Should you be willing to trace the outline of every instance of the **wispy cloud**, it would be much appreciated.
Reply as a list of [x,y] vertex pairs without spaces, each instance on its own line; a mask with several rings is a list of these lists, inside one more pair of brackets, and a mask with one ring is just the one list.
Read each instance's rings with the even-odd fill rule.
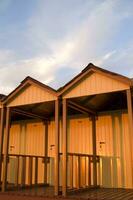
[[121,43],[121,38],[120,31],[123,24],[129,20],[133,19],[130,6],[125,5],[124,1],[116,0],[117,1],[109,0],[98,1],[94,0],[92,4],[91,1],[87,1],[83,4],[80,0],[76,0],[79,4],[75,7],[74,0],[67,3],[64,1],[60,1],[60,6],[58,2],[46,3],[46,1],[39,1],[38,5],[30,17],[27,18],[25,28],[19,36],[21,35],[20,44],[16,45],[16,49],[0,49],[0,85],[2,85],[0,93],[9,93],[19,82],[27,76],[32,76],[37,79],[52,86],[59,86],[67,82],[70,77],[64,78],[60,84],[57,80],[58,73],[65,71],[66,74],[66,68],[73,69],[73,74],[77,73],[86,65],[90,62],[94,62],[94,64],[100,65],[105,67],[109,66],[110,70],[116,71],[124,73],[124,62],[128,67],[128,76],[133,73],[131,66],[133,65],[133,59],[132,55],[133,49],[133,44],[128,39],[128,41],[122,50]]

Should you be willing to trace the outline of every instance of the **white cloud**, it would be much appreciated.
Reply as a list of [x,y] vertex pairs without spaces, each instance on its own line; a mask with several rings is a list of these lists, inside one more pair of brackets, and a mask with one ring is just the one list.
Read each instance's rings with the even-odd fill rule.
[[117,51],[115,50],[112,51],[107,53],[103,56],[98,59],[95,60],[95,64],[101,66],[107,61],[113,57],[113,55],[117,53]]
[[[71,55],[72,45],[68,43],[67,43],[62,46],[59,46],[59,48],[56,48],[52,55],[48,57],[43,57],[43,55],[38,57],[30,58],[32,59],[19,60],[15,59],[14,54],[13,52],[5,51],[1,51],[0,54],[0,85],[2,85],[2,87],[0,87],[0,93],[7,93],[11,92],[14,87],[27,76],[31,76],[46,84],[48,84],[54,81],[55,81],[55,75],[56,71],[60,68],[63,63],[68,61]],[[4,68],[3,66],[4,63]]]
[[28,20],[27,27],[25,31],[25,36],[31,49],[37,49],[37,54],[29,58],[25,58],[21,60],[17,60],[17,52],[11,51],[6,51],[0,50],[0,83],[2,87],[0,92],[7,93],[11,91],[17,84],[27,76],[31,76],[45,83],[50,84],[54,86],[54,81],[56,81],[56,72],[62,68],[67,66],[70,68],[74,68],[76,72],[79,72],[83,66],[87,65],[88,62],[93,62],[98,65],[105,66],[105,64],[111,63],[112,58],[117,63],[127,58],[128,58],[132,64],[133,62],[131,50],[124,51],[128,53],[124,53],[121,51],[109,49],[107,47],[119,29],[120,24],[123,19],[130,17],[130,13],[126,11],[124,12],[118,12],[120,0],[107,0],[97,4],[88,12],[88,16],[84,18],[78,23],[70,30],[65,33],[61,38],[51,37],[51,33],[46,32],[46,28],[43,23],[43,18],[45,17],[45,13],[37,9],[35,14]]

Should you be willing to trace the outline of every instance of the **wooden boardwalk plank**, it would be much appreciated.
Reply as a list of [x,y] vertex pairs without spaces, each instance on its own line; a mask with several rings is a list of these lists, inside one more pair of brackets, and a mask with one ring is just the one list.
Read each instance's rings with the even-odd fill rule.
[[[133,190],[131,189],[103,189],[98,188],[100,189],[89,189],[85,191],[75,192],[71,194],[65,198],[61,198],[61,196],[60,195],[60,199],[64,199],[64,200],[68,198],[69,200],[73,199],[91,200],[133,200]],[[29,188],[16,191],[12,191],[5,193],[5,194],[17,196],[17,195],[21,196],[25,196],[40,197],[40,196],[44,198],[45,197],[54,197],[54,187],[39,187],[35,188]],[[0,198],[1,200],[1,195],[4,193],[0,193]]]

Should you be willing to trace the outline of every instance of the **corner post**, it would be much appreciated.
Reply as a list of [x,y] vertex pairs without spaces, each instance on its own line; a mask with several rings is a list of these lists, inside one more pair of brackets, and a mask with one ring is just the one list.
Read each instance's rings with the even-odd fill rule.
[[59,109],[60,105],[60,100],[58,99],[56,100],[55,101],[55,194],[56,196],[59,195],[59,143],[60,131],[60,127],[59,123],[60,123],[59,121],[60,113]]
[[[133,171],[133,162],[132,164],[133,160],[133,149],[132,151],[133,145],[133,114],[132,99],[131,91],[129,88],[127,91],[126,89],[127,102],[127,106],[128,116],[129,130],[130,140],[131,154],[132,171]],[[132,176],[132,184],[133,182],[133,174]]]
[[2,163],[3,155],[2,157],[3,153],[3,148],[4,134],[4,126],[5,112],[6,111],[4,105],[1,109],[1,113],[0,128],[0,183],[1,183],[2,169]]
[[45,123],[44,121],[45,129],[45,137],[44,135],[45,139],[45,150],[44,148],[45,152],[44,151],[45,154],[44,167],[44,184],[47,184],[47,164],[48,150],[48,121],[46,121]]
[[63,196],[66,196],[67,194],[67,100],[65,99],[63,99],[63,167],[62,178],[63,176],[62,185],[62,192]]
[[96,116],[92,116],[92,137],[93,151],[93,183],[96,188],[97,184],[97,169],[96,156],[97,152],[96,151],[97,147],[96,149]]
[[10,128],[11,112],[10,107],[7,107],[6,118],[6,124],[5,139],[5,146],[3,165],[3,178],[2,187],[2,191],[3,193],[6,189],[7,183],[7,171],[8,161],[8,157],[9,141],[9,136]]

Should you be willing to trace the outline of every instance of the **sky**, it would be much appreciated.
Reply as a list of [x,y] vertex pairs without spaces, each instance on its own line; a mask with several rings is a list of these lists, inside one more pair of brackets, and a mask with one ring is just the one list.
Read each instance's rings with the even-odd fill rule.
[[81,71],[90,62],[100,67],[128,76],[133,77],[133,0],[0,0],[0,93],[9,94],[26,76],[30,76],[56,89],[62,86]]

